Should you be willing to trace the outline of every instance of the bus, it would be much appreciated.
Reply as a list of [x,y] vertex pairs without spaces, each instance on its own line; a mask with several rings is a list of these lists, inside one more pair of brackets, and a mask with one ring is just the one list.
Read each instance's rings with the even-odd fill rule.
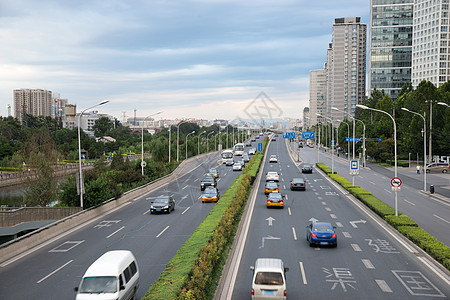
[[237,156],[242,156],[244,152],[245,147],[243,143],[239,143],[234,146],[234,155]]
[[222,151],[221,155],[222,161],[222,163],[226,163],[226,160],[231,159],[233,159],[234,156],[233,151],[228,149],[229,150],[226,150]]

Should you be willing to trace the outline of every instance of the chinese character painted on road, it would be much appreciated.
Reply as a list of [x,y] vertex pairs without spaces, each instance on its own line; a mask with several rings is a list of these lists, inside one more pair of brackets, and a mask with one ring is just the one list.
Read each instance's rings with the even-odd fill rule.
[[376,253],[380,252],[383,253],[401,253],[397,251],[396,252],[396,248],[390,245],[388,241],[379,239],[371,240],[373,239],[364,239],[369,242],[368,245],[371,246]]
[[333,268],[332,271],[326,268],[322,267],[322,271],[327,274],[326,277],[326,281],[329,282],[333,283],[331,290],[334,290],[338,285],[342,288],[344,292],[347,292],[347,287],[349,287],[353,289],[357,289],[352,285],[356,283],[355,279],[352,274],[348,268]]

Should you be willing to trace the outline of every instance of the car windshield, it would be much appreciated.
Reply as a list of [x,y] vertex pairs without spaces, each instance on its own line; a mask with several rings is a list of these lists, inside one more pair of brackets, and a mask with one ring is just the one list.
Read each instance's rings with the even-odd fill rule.
[[316,231],[329,232],[333,232],[333,228],[331,226],[327,225],[315,225],[313,230]]
[[204,190],[204,194],[216,194],[216,189],[217,188],[209,187]]
[[275,155],[271,155],[270,159],[271,158],[276,158],[276,156]]
[[302,183],[305,181],[303,179],[299,178],[295,178],[291,181],[294,183]]
[[304,165],[303,168],[311,168],[311,165]]
[[281,273],[277,272],[258,272],[256,275],[255,280],[255,284],[264,285],[283,285],[283,278]]
[[217,170],[215,169],[209,169],[209,173],[212,174],[216,174],[217,172]]
[[117,292],[117,278],[112,276],[105,276],[103,277],[88,277],[84,278],[79,291],[81,293],[113,293]]
[[274,182],[268,182],[266,185],[267,188],[271,188],[273,189],[278,187],[278,184]]
[[205,182],[214,182],[214,178],[210,177],[205,177],[205,179],[204,177],[202,181]]
[[268,172],[268,175],[271,176],[277,176],[278,175],[277,172]]
[[167,198],[156,198],[154,201],[154,203],[160,203],[164,204],[169,202],[169,199]]
[[282,197],[281,193],[270,193],[269,196],[270,199],[279,200],[283,199],[282,198]]

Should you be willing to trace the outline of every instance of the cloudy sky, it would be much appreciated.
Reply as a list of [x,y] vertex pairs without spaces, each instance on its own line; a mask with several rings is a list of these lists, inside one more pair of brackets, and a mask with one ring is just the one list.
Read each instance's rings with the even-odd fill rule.
[[7,116],[6,104],[13,104],[13,88],[37,88],[50,90],[77,105],[77,112],[108,98],[110,102],[98,108],[100,112],[110,114],[121,120],[125,111],[126,116],[147,116],[158,111],[164,111],[159,117],[168,118],[196,117],[205,119],[246,117],[244,111],[262,91],[276,104],[282,117],[300,118],[304,107],[308,106],[309,90],[309,70],[323,68],[334,18],[361,16],[363,23],[369,24],[369,0],[244,0],[75,0],[0,0],[0,116]]

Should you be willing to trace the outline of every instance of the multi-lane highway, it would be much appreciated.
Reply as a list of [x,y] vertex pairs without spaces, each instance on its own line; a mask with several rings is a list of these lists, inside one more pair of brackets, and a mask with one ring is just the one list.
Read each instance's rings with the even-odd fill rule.
[[[89,266],[93,262],[106,251],[120,249],[127,249],[132,251],[136,258],[140,269],[140,287],[137,293],[138,298],[142,297],[151,285],[159,276],[168,262],[206,216],[214,205],[213,203],[202,204],[200,198],[200,180],[209,168],[217,167],[219,171],[218,189],[223,193],[226,189],[241,172],[233,172],[231,168],[218,163],[219,155],[213,154],[205,158],[200,165],[192,163],[192,171],[174,180],[167,185],[159,189],[143,195],[131,202],[126,203],[123,207],[105,216],[92,221],[81,229],[49,243],[42,244],[41,248],[26,256],[14,261],[10,261],[0,266],[0,299],[75,299],[74,287],[79,285],[81,277]],[[173,195],[176,201],[175,211],[166,215],[150,215],[149,210],[151,200],[160,195]]]
[[[255,198],[250,201],[248,211],[251,219],[241,253],[238,248],[234,255],[236,262],[230,269],[227,278],[231,278],[228,285],[218,297],[222,299],[250,299],[252,274],[250,268],[259,257],[281,258],[289,269],[287,276],[287,294],[289,299],[332,299],[441,299],[450,297],[450,286],[448,273],[444,273],[426,265],[427,259],[401,238],[394,234],[376,217],[361,205],[346,197],[338,187],[314,170],[313,174],[302,174],[289,157],[285,143],[280,136],[276,142],[271,142],[267,155],[278,154],[278,163],[265,162],[263,172],[272,171],[279,171],[281,192],[286,195],[285,207],[281,209],[267,209],[264,191],[264,175]],[[332,223],[336,227],[338,238],[338,248],[318,247],[310,247],[306,240],[306,227],[313,218],[320,221]],[[289,191],[289,182],[294,177],[303,177],[307,184],[306,191]],[[314,163],[312,149],[304,149],[305,158],[311,150],[309,162]],[[247,232],[244,225],[243,233]]]

